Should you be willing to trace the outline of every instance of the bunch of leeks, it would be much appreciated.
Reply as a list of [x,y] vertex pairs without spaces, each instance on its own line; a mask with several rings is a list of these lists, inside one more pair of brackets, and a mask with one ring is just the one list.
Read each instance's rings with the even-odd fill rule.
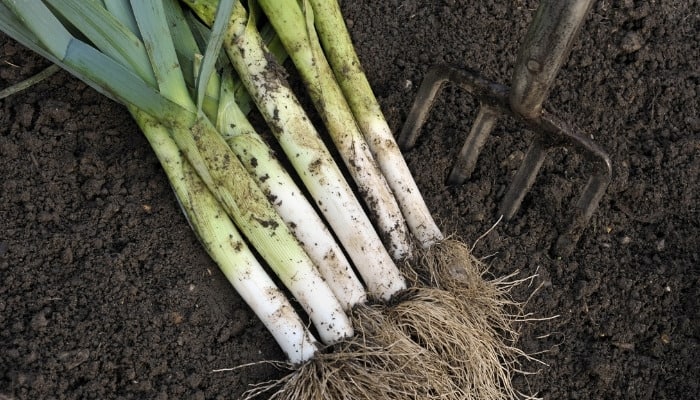
[[[430,216],[361,69],[335,0],[261,0],[244,5],[233,0],[185,0],[200,20],[184,12],[177,0],[0,0],[0,28],[9,35],[127,107],[150,142],[196,235],[231,283],[270,331],[295,369],[278,383],[251,391],[251,397],[276,387],[275,398],[466,398],[498,398],[515,395],[510,386],[510,371],[519,352],[510,345],[515,336],[506,313],[508,283],[503,280],[485,282],[463,244],[445,239]],[[291,57],[353,181],[349,183],[285,80],[285,73],[256,27],[261,9]],[[244,115],[250,106],[248,94],[264,118],[295,172],[287,172]],[[291,306],[287,294],[298,302],[314,326],[311,331]],[[401,272],[396,264],[419,259],[422,265]],[[287,290],[278,288],[266,271],[273,271]],[[305,186],[297,188],[294,173]],[[220,56],[222,45],[228,57]]]

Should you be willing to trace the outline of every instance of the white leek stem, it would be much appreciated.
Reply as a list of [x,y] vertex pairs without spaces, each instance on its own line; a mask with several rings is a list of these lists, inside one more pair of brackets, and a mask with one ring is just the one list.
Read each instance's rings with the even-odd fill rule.
[[312,358],[317,350],[316,340],[296,313],[284,294],[269,277],[245,243],[226,213],[189,164],[180,154],[179,150],[165,129],[150,117],[130,106],[133,115],[150,143],[162,165],[175,192],[179,202],[191,226],[210,256],[217,264],[231,284],[271,333],[291,363],[300,363]]
[[[55,1],[51,9],[39,1],[26,2],[20,1],[3,3],[11,6],[16,18],[3,13],[0,19],[0,29],[8,30],[30,47],[71,71],[86,83],[126,105],[141,109],[167,128],[170,136],[212,193],[235,222],[308,313],[324,342],[333,343],[353,334],[349,319],[309,258],[260,190],[209,120],[197,113],[182,76],[178,76],[178,64],[163,7],[167,4],[160,1],[149,2],[131,1],[131,7],[135,14],[139,35],[132,35],[114,18],[105,19],[97,30],[89,10],[103,12],[95,0],[85,3],[86,18],[74,18],[71,24],[86,35],[87,41],[77,39],[61,23],[68,18],[64,14],[54,15],[59,9],[76,17],[81,8],[73,8],[66,2]],[[118,52],[128,62],[124,64],[113,60],[118,51],[110,43],[126,37],[130,40],[120,40],[133,50],[142,46],[148,53],[147,60],[134,51]],[[137,75],[147,70],[153,72],[160,92],[152,84],[153,77]],[[130,69],[130,65],[145,65],[150,62],[150,68]],[[87,43],[101,43],[105,46],[99,51]],[[138,43],[127,45],[135,36]],[[169,0],[167,5],[178,6]]]
[[388,125],[362,68],[336,0],[309,0],[313,7],[315,18],[315,25],[327,56],[337,79],[374,156],[378,163],[400,206],[407,223],[413,234],[423,247],[428,247],[445,238],[435,223],[425,203]]
[[236,103],[232,90],[232,80],[229,74],[222,79],[217,125],[219,130],[248,171],[258,184],[314,262],[329,286],[346,311],[350,310],[354,305],[366,302],[366,291],[355,274],[350,263],[322,220],[293,180],[279,162],[270,148],[256,132]]
[[350,322],[342,307],[312,261],[254,181],[217,131],[206,118],[201,117],[189,127],[177,127],[171,131],[173,138],[186,157],[193,165],[199,175],[221,203],[240,229],[309,315],[317,329],[323,343],[333,343],[353,335],[353,330]]
[[[224,75],[221,79],[218,74],[211,74],[208,90],[211,98],[217,98],[216,112],[208,116],[211,121],[216,121],[217,129],[254,179],[312,260],[342,306],[348,312],[354,305],[366,302],[366,292],[342,250],[324,223],[291,177],[279,162],[273,152],[249,122],[237,103],[235,85],[231,71],[224,71]],[[196,77],[199,72],[201,56],[194,56],[194,72]]]
[[312,261],[232,151],[208,118],[202,113],[198,113],[186,86],[182,71],[176,68],[178,61],[164,6],[180,7],[177,3],[131,1],[132,8],[157,80],[161,95],[182,107],[182,114],[171,121],[171,137],[237,226],[308,314],[324,343],[334,343],[353,335],[353,328],[342,307]]
[[360,204],[305,112],[282,76],[281,66],[275,63],[274,59],[265,49],[261,38],[253,24],[248,24],[247,13],[239,3],[235,8],[224,46],[239,76],[311,195],[354,263],[368,288],[370,294],[387,299],[406,286],[405,281],[386,250]]
[[301,76],[313,102],[323,121],[336,147],[353,179],[384,242],[395,260],[402,260],[410,257],[412,248],[407,227],[398,204],[386,180],[373,157],[360,129],[324,55],[313,24],[313,12],[308,2],[295,0],[257,0],[270,21]]

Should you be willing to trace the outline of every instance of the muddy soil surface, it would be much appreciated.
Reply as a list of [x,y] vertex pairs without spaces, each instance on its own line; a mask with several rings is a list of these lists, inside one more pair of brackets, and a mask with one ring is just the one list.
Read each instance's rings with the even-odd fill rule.
[[[0,399],[156,398],[235,399],[251,384],[281,376],[275,367],[266,363],[214,374],[212,370],[283,358],[272,339],[208,258],[187,225],[153,153],[124,109],[62,72],[0,103]],[[591,166],[571,149],[554,149],[516,218],[498,226],[475,246],[475,254],[486,259],[493,275],[536,276],[531,285],[513,293],[522,302],[539,286],[525,308],[535,318],[553,318],[521,325],[521,346],[543,362],[524,365],[536,374],[516,380],[519,390],[549,399],[693,399],[699,392],[700,288],[700,116],[698,112],[700,12],[697,0],[665,1],[597,0],[545,106],[578,127],[609,152],[614,164],[614,179],[573,255],[562,259],[550,253],[565,218],[589,174]],[[531,1],[387,1],[344,1],[343,9],[365,68],[393,130],[399,132],[424,74],[431,65],[444,62],[470,67],[499,82],[508,83],[517,49],[537,4]],[[472,178],[459,187],[445,186],[445,179],[475,115],[475,100],[449,84],[436,103],[416,148],[404,154],[431,209],[446,231],[472,243],[495,223],[498,204],[533,135],[515,121],[504,117],[487,143]],[[48,63],[3,36],[0,40],[0,87],[6,87],[42,70]]]

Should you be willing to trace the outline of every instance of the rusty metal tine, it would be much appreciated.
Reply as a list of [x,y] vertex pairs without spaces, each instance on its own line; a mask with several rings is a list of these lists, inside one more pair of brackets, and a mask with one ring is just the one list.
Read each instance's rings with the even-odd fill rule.
[[593,174],[589,179],[570,214],[567,231],[560,235],[554,247],[554,253],[560,256],[566,256],[572,253],[575,246],[597,207],[612,179],[612,163],[607,153],[591,139],[579,133],[551,114],[544,112],[541,119],[543,130],[557,136],[575,147],[594,164]]
[[499,212],[503,216],[505,220],[510,220],[517,212],[525,196],[529,191],[533,184],[546,156],[548,146],[541,135],[537,135],[527,151],[526,155],[508,188],[508,190],[502,201]]
[[510,103],[512,110],[527,119],[537,117],[542,109],[542,104],[546,98],[560,68],[568,57],[575,38],[594,0],[543,0],[539,6],[529,28],[524,41],[521,45],[516,62],[511,85],[510,98]]
[[425,122],[432,107],[436,97],[445,83],[450,80],[450,73],[440,68],[431,68],[426,75],[417,93],[416,97],[399,136],[397,142],[400,148],[405,151],[413,148],[422,127]]
[[410,111],[397,140],[400,148],[404,151],[412,149],[415,145],[421,129],[425,122],[437,96],[446,82],[452,82],[478,98],[482,106],[487,105],[504,110],[508,108],[508,87],[489,81],[476,72],[466,68],[461,68],[446,64],[439,64],[430,68],[426,74],[419,88]]
[[476,165],[479,153],[493,129],[500,113],[494,108],[486,104],[481,104],[479,111],[468,136],[461,149],[456,162],[448,178],[447,183],[451,185],[461,184],[470,177]]
[[[542,112],[542,104],[546,98],[560,68],[570,52],[574,39],[590,8],[593,0],[575,0],[569,1],[543,0],[538,8],[521,47],[515,64],[509,98],[511,110],[526,120],[538,118]],[[532,186],[546,154],[544,150],[542,139],[539,135],[526,154],[524,162],[520,167],[501,204],[500,209],[506,220],[510,219],[518,210],[523,199]]]
[[570,217],[570,221],[567,230],[559,236],[554,248],[554,253],[560,256],[567,256],[572,253],[584,230],[597,207],[599,202],[603,196],[611,179],[610,174],[603,168],[590,178],[577,202],[575,210]]

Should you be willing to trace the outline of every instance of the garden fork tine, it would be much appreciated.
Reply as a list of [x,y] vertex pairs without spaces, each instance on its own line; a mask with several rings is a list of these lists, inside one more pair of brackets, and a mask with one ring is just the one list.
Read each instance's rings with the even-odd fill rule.
[[434,66],[426,75],[398,140],[402,149],[407,150],[413,147],[437,95],[445,82],[453,82],[474,95],[480,100],[479,111],[468,137],[448,178],[448,184],[461,184],[471,176],[481,149],[493,129],[499,115],[508,114],[525,123],[536,135],[500,206],[500,213],[507,220],[514,216],[532,185],[548,151],[552,146],[571,145],[594,163],[594,171],[582,193],[571,216],[568,231],[560,235],[554,249],[558,255],[566,255],[571,252],[608,186],[612,173],[610,160],[607,154],[592,141],[546,111],[541,107],[561,66],[568,56],[574,39],[591,5],[593,0],[571,0],[567,1],[543,0],[538,8],[519,53],[514,72],[511,88],[486,80],[473,71],[445,65]]
[[[593,0],[553,1],[549,0],[542,3],[538,8],[519,52],[514,70],[509,99],[512,110],[524,118],[530,120],[542,115],[542,104],[546,98],[561,66],[569,55],[574,39],[590,8]],[[519,208],[525,195],[532,185],[546,155],[546,139],[539,134],[530,147],[505,196],[500,210],[506,219],[512,218]]]

